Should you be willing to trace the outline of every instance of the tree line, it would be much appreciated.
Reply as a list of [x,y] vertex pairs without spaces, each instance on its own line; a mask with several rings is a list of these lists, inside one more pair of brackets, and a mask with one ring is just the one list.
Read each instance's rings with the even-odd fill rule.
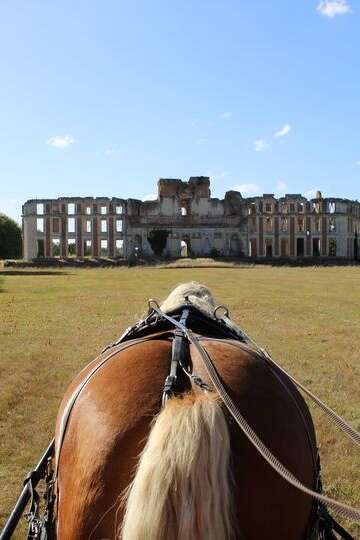
[[22,235],[20,226],[12,219],[4,214],[0,213],[0,259],[17,259],[22,257]]

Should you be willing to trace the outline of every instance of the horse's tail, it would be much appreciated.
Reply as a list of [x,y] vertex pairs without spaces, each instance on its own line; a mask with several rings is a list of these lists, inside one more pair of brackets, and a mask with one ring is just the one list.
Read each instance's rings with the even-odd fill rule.
[[230,443],[227,423],[217,398],[210,394],[190,393],[184,397],[170,399],[157,417],[149,436],[147,443],[141,456],[133,483],[129,486],[125,499],[126,508],[121,533],[122,540],[171,540],[175,539],[188,540],[227,540],[234,537],[234,521],[232,480],[230,474]]

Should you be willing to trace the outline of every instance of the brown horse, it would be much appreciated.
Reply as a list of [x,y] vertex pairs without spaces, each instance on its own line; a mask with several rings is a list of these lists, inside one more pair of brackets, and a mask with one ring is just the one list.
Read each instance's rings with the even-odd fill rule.
[[[184,375],[179,377],[177,395],[161,405],[164,382],[169,373],[172,354],[172,334],[168,331],[158,332],[125,342],[113,347],[91,363],[74,379],[64,397],[58,416],[56,432],[57,481],[57,508],[56,531],[58,540],[105,539],[122,538],[126,540],[224,540],[232,538],[250,540],[305,540],[311,538],[314,517],[312,500],[288,484],[266,463],[223,409],[214,392],[205,392],[192,386],[191,380]],[[306,486],[315,490],[317,479],[317,451],[313,424],[306,404],[293,385],[282,374],[272,371],[261,356],[244,343],[217,339],[210,333],[202,338],[202,344],[213,362],[229,394],[250,425],[276,457]],[[190,282],[175,289],[161,307],[166,313],[188,300],[211,318],[214,312],[214,302],[207,288]],[[189,358],[194,372],[211,385],[196,350],[190,345]]]

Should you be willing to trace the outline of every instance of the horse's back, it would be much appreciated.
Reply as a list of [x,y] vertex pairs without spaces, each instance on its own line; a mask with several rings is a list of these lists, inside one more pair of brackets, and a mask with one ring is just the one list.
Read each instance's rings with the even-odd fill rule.
[[[98,369],[85,385],[78,397],[69,418],[62,445],[59,462],[58,485],[59,497],[57,527],[58,539],[114,538],[115,522],[121,494],[129,484],[136,464],[136,459],[142,449],[153,417],[158,411],[161,405],[161,392],[168,369],[171,356],[171,342],[160,339],[136,344],[119,352]],[[58,417],[56,433],[56,441],[58,446],[61,421],[65,410],[73,392],[96,365],[92,362],[71,384],[64,397]]]
[[[102,366],[83,388],[72,410],[61,450],[59,468],[58,539],[114,538],[114,533],[122,518],[121,511],[117,513],[120,495],[131,481],[138,456],[144,445],[153,417],[161,408],[161,397],[164,381],[169,372],[171,357],[171,341],[161,338],[140,343],[124,349]],[[223,341],[207,340],[202,343],[208,351],[233,400],[252,428],[280,461],[306,485],[313,488],[315,479],[315,438],[308,410],[298,393],[255,354]],[[232,419],[229,419],[234,479],[234,495],[241,538],[270,540],[274,539],[301,540],[305,538],[305,532],[311,511],[311,500],[287,484],[268,465],[249,442]],[[64,398],[58,419],[57,438],[64,409],[74,390],[89,373],[85,370],[72,384]],[[190,349],[195,371],[209,382],[196,352]]]

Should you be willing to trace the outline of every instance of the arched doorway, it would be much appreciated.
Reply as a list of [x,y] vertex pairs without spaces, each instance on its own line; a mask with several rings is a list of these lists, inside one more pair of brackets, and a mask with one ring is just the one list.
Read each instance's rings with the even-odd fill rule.
[[181,241],[181,257],[183,258],[187,258],[188,256],[188,246],[186,241],[182,240]]
[[190,238],[187,236],[183,236],[180,243],[180,254],[181,258],[185,258],[190,257],[191,250],[190,247]]

